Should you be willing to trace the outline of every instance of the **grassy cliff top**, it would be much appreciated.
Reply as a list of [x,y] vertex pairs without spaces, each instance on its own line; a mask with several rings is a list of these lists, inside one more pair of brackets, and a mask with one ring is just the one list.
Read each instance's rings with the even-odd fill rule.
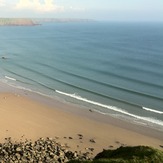
[[[163,151],[146,146],[137,146],[135,147],[121,147],[117,149],[113,150],[105,150],[97,155],[94,159],[93,161],[82,161],[82,163],[163,163]],[[81,161],[71,161],[68,163],[81,163]]]

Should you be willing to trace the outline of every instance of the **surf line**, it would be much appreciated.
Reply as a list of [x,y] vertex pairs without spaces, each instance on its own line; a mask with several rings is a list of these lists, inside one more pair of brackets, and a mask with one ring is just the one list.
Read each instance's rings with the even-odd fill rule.
[[163,112],[161,111],[156,110],[145,107],[142,107],[144,110],[156,113],[161,114],[163,114]]
[[101,107],[106,108],[110,110],[111,110],[127,115],[134,118],[142,120],[148,122],[163,126],[163,121],[157,120],[158,119],[154,119],[147,117],[143,117],[136,115],[133,114],[121,109],[122,108],[117,108],[119,107],[105,105],[100,103],[89,100],[85,98],[83,98],[79,96],[78,96],[75,94],[71,94],[63,92],[56,90],[54,91],[60,94],[68,96],[82,101],[87,102],[91,104],[93,104]]
[[15,81],[17,80],[11,77],[5,76],[5,78],[11,80]]

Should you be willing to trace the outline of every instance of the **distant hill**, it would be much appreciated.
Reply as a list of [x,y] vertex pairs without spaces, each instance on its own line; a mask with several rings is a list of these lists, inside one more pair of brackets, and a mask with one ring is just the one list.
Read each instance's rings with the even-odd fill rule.
[[71,18],[40,18],[36,19],[32,19],[36,22],[41,22],[39,23],[48,22],[54,22],[61,23],[76,22],[92,22],[95,20],[91,19],[85,19]]
[[0,26],[32,26],[39,25],[45,22],[51,22],[62,23],[77,22],[91,22],[95,20],[87,19],[82,19],[66,18],[0,18]]
[[36,23],[31,19],[27,18],[0,18],[0,26],[30,26],[39,25]]

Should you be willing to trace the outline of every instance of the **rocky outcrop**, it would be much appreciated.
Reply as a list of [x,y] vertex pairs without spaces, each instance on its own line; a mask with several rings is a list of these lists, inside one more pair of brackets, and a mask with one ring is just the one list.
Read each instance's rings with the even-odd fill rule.
[[78,153],[77,151],[73,152],[69,150],[69,148],[64,145],[62,145],[59,143],[57,143],[56,139],[51,138],[47,137],[48,138],[41,138],[33,142],[29,140],[27,140],[23,142],[14,142],[10,139],[12,138],[6,138],[6,139],[5,143],[1,144],[0,145],[0,163],[5,162],[16,163],[14,162],[21,163],[19,162],[28,163],[36,162],[39,163],[62,163],[67,162],[71,160],[79,160],[83,161],[86,160],[90,160],[89,153]]

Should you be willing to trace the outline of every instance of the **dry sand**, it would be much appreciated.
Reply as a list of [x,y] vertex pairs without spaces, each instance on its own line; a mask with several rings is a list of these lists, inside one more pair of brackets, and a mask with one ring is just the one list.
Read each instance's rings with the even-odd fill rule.
[[[12,93],[0,93],[0,141],[3,142],[5,137],[11,137],[15,140],[26,139],[24,138],[35,140],[41,137],[58,137],[58,141],[64,144],[66,143],[70,146],[71,150],[86,151],[88,147],[90,148],[94,148],[94,155],[104,149],[109,148],[116,148],[122,145],[146,145],[161,149],[160,145],[163,145],[163,132],[156,131],[151,129],[121,121],[116,119],[93,112],[83,109],[79,109],[67,104],[58,102],[48,105],[44,102],[40,102],[29,97],[24,95],[20,95]],[[83,138],[81,140],[78,134],[82,134]],[[95,140],[95,143],[90,142],[91,139]]]

